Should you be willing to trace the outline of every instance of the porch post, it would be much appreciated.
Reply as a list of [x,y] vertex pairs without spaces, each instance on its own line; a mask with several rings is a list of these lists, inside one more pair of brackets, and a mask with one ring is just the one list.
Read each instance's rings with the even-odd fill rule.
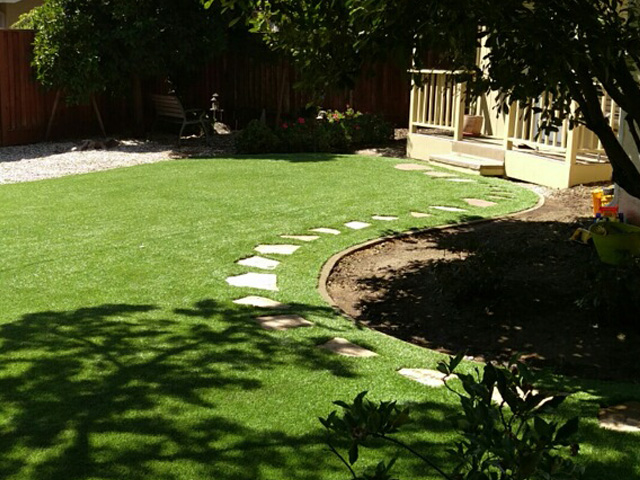
[[503,148],[506,150],[513,150],[513,138],[515,134],[515,127],[517,114],[516,109],[518,103],[514,102],[509,106],[509,110],[507,116],[506,127],[503,142]]
[[[581,142],[582,132],[584,127],[575,125],[573,129],[568,130],[567,142],[565,156],[565,164],[567,175],[567,185],[568,187],[572,186],[572,175],[576,162],[578,149]],[[575,102],[572,108],[575,112]]]
[[456,89],[454,115],[453,119],[454,135],[454,141],[460,141],[463,139],[463,131],[465,110],[466,98],[466,83],[458,83]]
[[416,119],[416,112],[417,102],[415,97],[416,93],[416,87],[415,78],[416,72],[412,71],[411,74],[411,88],[410,95],[409,118],[409,133],[415,133],[413,125]]

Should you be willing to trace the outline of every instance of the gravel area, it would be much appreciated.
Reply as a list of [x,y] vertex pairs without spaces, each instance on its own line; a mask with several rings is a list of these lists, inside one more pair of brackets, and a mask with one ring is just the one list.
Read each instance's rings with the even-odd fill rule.
[[90,141],[72,142],[49,142],[20,146],[0,147],[0,184],[18,183],[131,166],[179,159],[197,156],[215,157],[233,153],[233,134],[229,135],[215,135],[209,147],[201,138],[190,138],[183,141],[180,147],[176,147],[175,136],[158,137],[151,140],[120,139],[116,141],[94,140],[98,143],[113,145],[112,148],[79,150],[79,148]]

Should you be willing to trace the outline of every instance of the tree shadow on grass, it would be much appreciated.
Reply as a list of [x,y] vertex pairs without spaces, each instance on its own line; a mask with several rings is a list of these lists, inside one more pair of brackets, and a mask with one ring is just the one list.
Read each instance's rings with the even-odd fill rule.
[[[259,425],[261,394],[265,371],[275,370],[278,365],[294,363],[304,371],[327,370],[340,377],[356,376],[345,363],[294,344],[287,344],[287,354],[281,354],[281,342],[252,322],[245,309],[228,308],[212,300],[203,300],[190,309],[176,309],[173,315],[163,315],[156,305],[104,305],[63,312],[31,313],[0,327],[0,407],[4,418],[0,424],[0,477],[44,479],[136,479],[212,478],[232,480],[263,477],[263,470],[278,469],[297,471],[296,478],[313,478],[324,452],[319,447],[319,433],[292,434],[285,429],[255,428],[245,421],[243,414],[220,413],[220,407],[249,391],[256,391],[252,422]],[[308,307],[306,313],[320,313],[320,308]]]
[[324,162],[340,160],[340,158],[346,154],[318,153],[275,153],[271,154],[257,154],[253,155],[247,154],[237,154],[230,157],[239,160],[247,159],[252,160],[286,161],[292,163],[305,163]]

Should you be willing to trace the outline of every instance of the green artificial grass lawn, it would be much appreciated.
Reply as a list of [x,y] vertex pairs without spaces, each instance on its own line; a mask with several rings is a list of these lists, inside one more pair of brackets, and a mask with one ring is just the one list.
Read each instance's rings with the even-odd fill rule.
[[[413,405],[415,423],[400,436],[447,468],[445,448],[457,437],[449,421],[459,409],[456,398],[445,390],[425,387],[397,375],[398,368],[434,368],[443,356],[353,325],[333,312],[317,293],[317,277],[324,262],[335,252],[382,234],[513,212],[531,206],[538,200],[532,192],[498,179],[473,177],[478,183],[458,183],[392,168],[399,160],[351,156],[285,155],[274,157],[175,161],[44,181],[0,187],[2,211],[0,249],[0,477],[8,479],[234,479],[347,479],[350,474],[323,446],[323,430],[316,418],[330,413],[333,399],[349,400],[365,389],[373,399],[394,399]],[[598,404],[640,398],[639,386],[557,380],[565,390],[578,390],[565,405],[564,415],[581,415],[582,462],[593,479],[640,478],[640,435],[607,432],[596,427]],[[263,255],[283,262],[277,267],[278,293],[228,286],[225,277],[258,270],[234,264],[238,259],[256,254],[253,247],[262,243],[296,243],[302,247],[291,256]],[[271,312],[235,305],[232,300],[247,295],[263,295],[293,305],[290,310],[315,323],[314,327],[278,332],[264,331],[251,319]],[[376,358],[344,358],[315,347],[332,337],[343,337],[377,352]],[[394,467],[399,478],[438,478],[435,473],[405,457]],[[325,235],[311,243],[280,239],[280,234],[306,234],[313,227],[339,228],[342,235]],[[462,198],[486,198],[498,190],[511,195],[488,209],[469,207]],[[364,463],[391,457],[393,450],[384,448],[367,453]],[[351,220],[367,221],[373,226],[353,232],[342,225]],[[468,212],[442,212],[428,208],[434,205],[461,207]],[[374,214],[399,216],[396,222],[370,220]],[[429,218],[411,218],[409,211],[432,212]]]

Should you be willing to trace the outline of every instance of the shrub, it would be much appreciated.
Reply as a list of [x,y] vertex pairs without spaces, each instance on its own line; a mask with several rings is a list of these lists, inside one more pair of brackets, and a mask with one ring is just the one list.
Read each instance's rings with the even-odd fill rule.
[[[459,355],[438,365],[438,369],[450,379],[453,374],[459,379],[463,389],[452,388],[449,380],[445,380],[446,387],[460,398],[462,413],[455,423],[462,436],[448,452],[453,458],[456,465],[451,473],[446,472],[430,459],[395,437],[402,427],[410,422],[409,410],[399,408],[395,402],[372,402],[364,399],[367,392],[361,392],[351,404],[338,401],[334,403],[343,409],[341,414],[334,410],[328,417],[319,419],[328,432],[327,441],[330,450],[346,465],[355,480],[393,480],[390,472],[395,460],[379,462],[374,471],[358,476],[354,470],[361,448],[373,446],[376,440],[388,442],[411,453],[447,480],[526,480],[530,479],[567,480],[580,478],[582,470],[574,464],[569,455],[577,455],[578,447],[570,442],[578,427],[578,418],[573,418],[563,423],[548,418],[567,396],[538,393],[533,386],[534,375],[526,366],[514,359],[507,369],[486,365],[482,373],[476,369],[475,375],[454,373],[463,356]],[[346,440],[348,445],[346,456],[339,452],[335,445]],[[496,389],[503,400],[499,402],[492,401]]]
[[238,153],[270,153],[282,151],[280,140],[268,126],[257,120],[253,120],[236,137],[235,143]]
[[358,112],[349,107],[343,113],[336,110],[326,112],[326,119],[328,124],[339,125],[348,141],[352,147],[362,147],[382,144],[387,142],[393,138],[393,127],[380,116],[372,114]]
[[[314,152],[345,153],[352,151],[356,148],[384,143],[391,139],[393,132],[391,125],[379,116],[359,113],[349,107],[345,112],[333,111],[322,112],[316,118],[302,117],[285,121],[273,131],[261,123],[259,127],[253,122],[240,134],[236,143],[236,147],[239,153]],[[274,136],[278,141],[273,141]]]

